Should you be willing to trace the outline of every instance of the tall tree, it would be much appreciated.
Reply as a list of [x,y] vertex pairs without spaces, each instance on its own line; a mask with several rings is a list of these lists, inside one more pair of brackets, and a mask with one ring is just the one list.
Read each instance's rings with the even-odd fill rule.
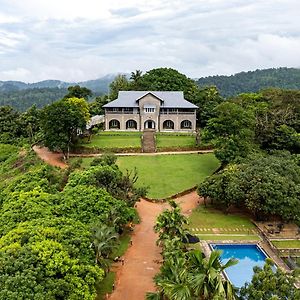
[[275,272],[273,268],[273,263],[268,259],[263,268],[255,267],[254,270],[254,274],[251,282],[242,287],[240,291],[240,300],[257,300],[255,299],[263,300],[275,300],[279,299],[294,300],[300,299],[300,290],[296,288],[295,283],[299,276],[295,272],[291,274],[287,274],[283,272],[280,268],[276,268]]
[[216,113],[216,117],[209,120],[205,132],[205,139],[211,141],[216,148],[215,153],[217,158],[224,164],[226,164],[234,160],[238,157],[246,157],[251,152],[254,147],[254,133],[255,119],[252,111],[243,108],[237,104],[230,102],[223,102],[215,108]]
[[72,86],[68,87],[68,92],[66,96],[63,98],[83,98],[86,100],[88,100],[93,94],[91,90],[85,87],[81,87],[78,85],[74,85],[76,86]]
[[126,75],[122,75],[120,74],[115,77],[114,81],[110,84],[109,99],[112,100],[116,99],[118,96],[118,92],[124,90],[130,90],[131,88],[130,83],[127,78]]
[[51,150],[56,151],[62,151],[65,159],[69,159],[70,147],[74,144],[78,129],[79,130],[84,130],[89,117],[88,105],[84,99],[72,98],[68,98],[56,102],[44,108],[42,113],[43,115],[42,121],[43,139],[44,144]]

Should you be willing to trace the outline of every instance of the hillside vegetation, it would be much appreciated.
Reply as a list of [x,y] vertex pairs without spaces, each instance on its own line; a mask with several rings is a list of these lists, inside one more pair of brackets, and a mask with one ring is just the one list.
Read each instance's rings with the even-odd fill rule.
[[212,86],[216,86],[222,96],[227,97],[235,96],[241,93],[256,92],[260,91],[262,89],[273,87],[285,89],[300,90],[300,69],[292,68],[273,68],[271,69],[259,70],[239,73],[229,76],[212,76],[200,78],[197,80],[197,84],[201,87]]

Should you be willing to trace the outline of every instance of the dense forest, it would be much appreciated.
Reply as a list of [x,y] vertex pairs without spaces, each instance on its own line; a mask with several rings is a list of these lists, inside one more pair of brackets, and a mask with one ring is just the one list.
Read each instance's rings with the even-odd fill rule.
[[241,93],[257,92],[261,90],[267,88],[274,87],[286,89],[300,90],[300,69],[292,68],[273,68],[271,69],[259,70],[239,73],[229,76],[212,76],[200,78],[197,80],[197,84],[201,87],[210,86],[216,86],[222,96],[227,97],[235,96]]
[[36,105],[39,109],[61,98],[65,95],[67,90],[64,88],[33,88],[35,89],[17,90],[4,92],[0,92],[0,106],[8,105],[13,107],[19,111],[25,111],[33,105]]

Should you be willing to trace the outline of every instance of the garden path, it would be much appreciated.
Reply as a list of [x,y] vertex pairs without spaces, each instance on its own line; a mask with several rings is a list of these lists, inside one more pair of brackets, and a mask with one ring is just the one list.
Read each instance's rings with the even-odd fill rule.
[[[158,273],[160,266],[158,262],[162,259],[160,253],[160,248],[155,244],[158,237],[154,232],[153,228],[156,218],[164,209],[168,207],[168,203],[154,203],[141,199],[141,201],[136,204],[141,221],[135,228],[132,237],[132,244],[128,249],[123,258],[124,260],[124,265],[119,264],[116,271],[117,273],[114,292],[109,297],[110,300],[144,300],[146,292],[151,291],[155,291],[153,280],[154,275]],[[187,215],[191,213],[192,209],[197,206],[201,199],[195,191],[180,197],[174,200],[181,206],[183,213]]]
[[[120,264],[116,267],[116,277],[115,288],[113,292],[109,297],[110,300],[144,300],[146,292],[151,291],[155,291],[155,286],[153,280],[154,275],[159,272],[159,261],[161,260],[160,249],[156,244],[157,236],[153,230],[156,218],[162,211],[168,207],[168,203],[154,203],[141,199],[136,205],[141,221],[134,229],[132,236],[132,244],[124,255],[124,265]],[[33,149],[42,160],[51,165],[66,169],[67,164],[63,162],[61,154],[50,152],[47,148],[43,147],[34,146]],[[195,191],[174,199],[181,207],[184,214],[188,216],[191,212],[202,200]]]

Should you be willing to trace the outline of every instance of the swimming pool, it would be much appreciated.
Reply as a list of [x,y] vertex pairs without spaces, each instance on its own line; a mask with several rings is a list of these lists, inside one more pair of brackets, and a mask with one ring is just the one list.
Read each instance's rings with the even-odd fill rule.
[[222,263],[226,263],[230,258],[234,258],[238,259],[239,263],[226,269],[226,274],[234,286],[239,288],[243,286],[246,282],[250,282],[252,278],[253,274],[253,267],[256,266],[262,267],[265,263],[266,255],[259,246],[255,245],[245,244],[210,244],[211,247],[216,250],[222,250],[222,254],[221,257]]

